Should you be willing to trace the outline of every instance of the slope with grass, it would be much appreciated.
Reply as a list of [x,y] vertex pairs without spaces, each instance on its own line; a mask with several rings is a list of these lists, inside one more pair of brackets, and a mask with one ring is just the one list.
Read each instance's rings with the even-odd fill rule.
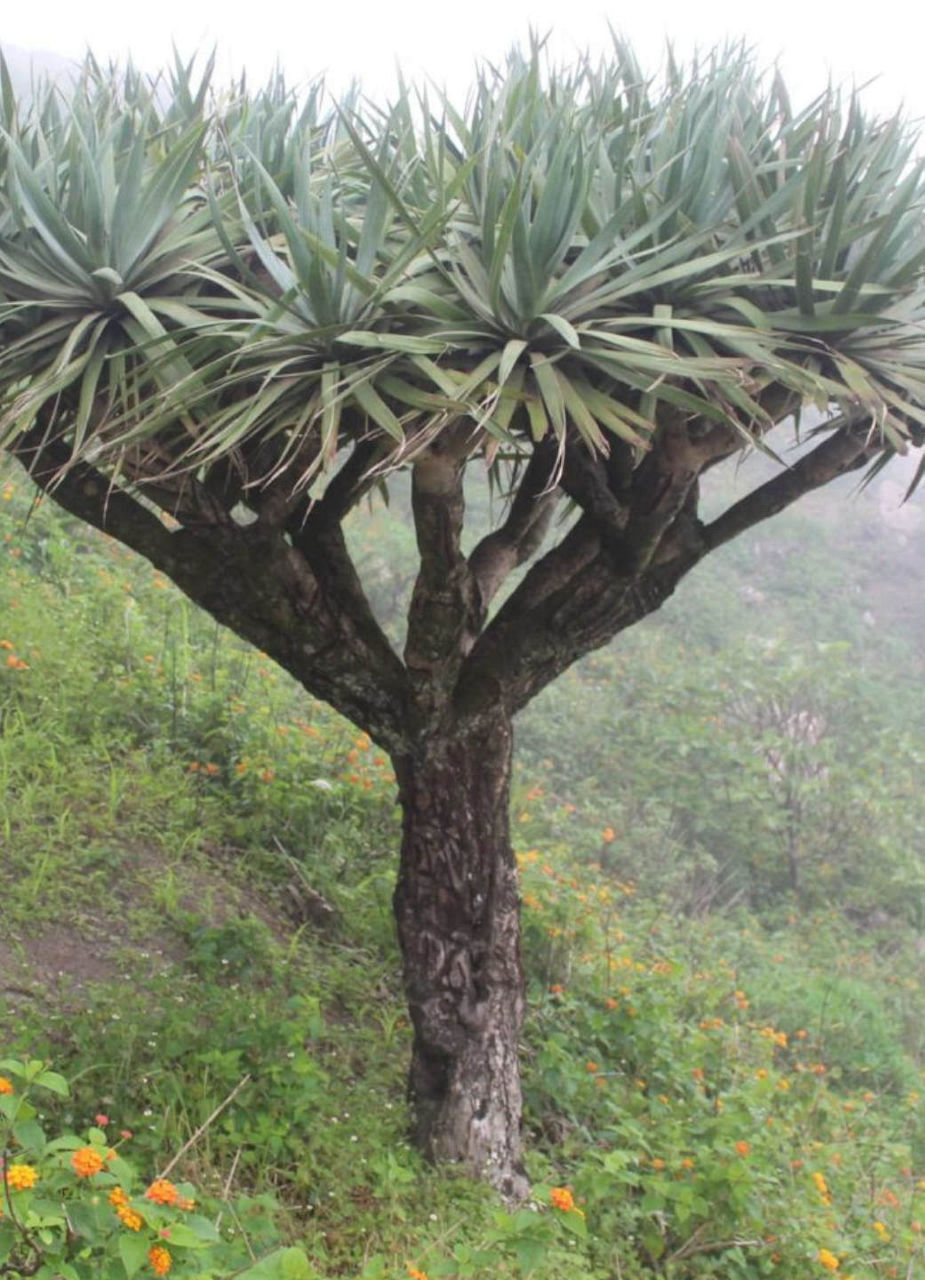
[[[88,1137],[101,1114],[124,1154],[152,1176],[183,1151],[176,1171],[195,1191],[225,1250],[208,1273],[194,1250],[174,1249],[172,1275],[225,1277],[282,1244],[298,1244],[320,1277],[517,1276],[578,1280],[797,1280],[826,1275],[910,1279],[925,1266],[925,1128],[922,1121],[923,1003],[914,901],[922,860],[901,820],[921,745],[910,728],[901,750],[881,751],[878,787],[837,737],[823,763],[827,785],[879,826],[878,858],[816,847],[828,820],[816,774],[803,797],[806,873],[802,897],[775,880],[779,830],[754,840],[754,814],[778,803],[761,768],[745,772],[745,795],[729,798],[726,765],[741,749],[731,712],[742,691],[717,705],[718,671],[743,663],[743,636],[685,638],[703,657],[701,686],[671,666],[672,617],[585,669],[526,721],[515,807],[531,1005],[523,1054],[533,1204],[511,1215],[483,1187],[424,1167],[405,1139],[404,1076],[409,1040],[390,914],[397,827],[390,767],[371,742],[298,691],[274,666],[205,620],[157,574],[104,539],[31,502],[19,475],[2,487],[0,734],[0,1053],[46,1059],[73,1082],[69,1099],[47,1099],[45,1127]],[[855,652],[836,646],[806,678],[842,708],[846,734],[893,732],[889,705],[844,712]],[[758,697],[780,696],[761,656],[741,670]],[[747,892],[696,894],[723,867]],[[881,913],[859,920],[858,900]],[[402,545],[400,519],[384,530]],[[886,879],[906,875],[891,899]]]

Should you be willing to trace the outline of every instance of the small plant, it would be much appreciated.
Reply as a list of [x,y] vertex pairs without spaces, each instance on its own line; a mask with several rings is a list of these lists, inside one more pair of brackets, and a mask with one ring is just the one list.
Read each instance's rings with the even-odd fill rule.
[[114,1145],[109,1141],[110,1118],[101,1113],[84,1133],[65,1132],[49,1140],[35,1098],[43,1093],[68,1097],[69,1081],[39,1060],[21,1061],[13,1058],[0,1061],[0,1188],[0,1276],[34,1277],[38,1280],[116,1280],[169,1275],[198,1280],[218,1280],[236,1276],[243,1280],[311,1280],[312,1272],[301,1249],[280,1249],[253,1264],[232,1254],[213,1222],[201,1211],[194,1187],[159,1175],[146,1183],[121,1152],[132,1133],[122,1129]]

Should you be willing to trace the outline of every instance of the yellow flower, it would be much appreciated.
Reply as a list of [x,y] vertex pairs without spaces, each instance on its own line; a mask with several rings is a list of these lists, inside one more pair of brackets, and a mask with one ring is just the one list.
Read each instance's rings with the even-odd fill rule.
[[25,1164],[12,1164],[6,1171],[6,1180],[8,1187],[12,1190],[25,1190],[34,1186],[38,1178],[38,1173],[32,1166]]
[[172,1265],[172,1259],[168,1250],[161,1245],[155,1245],[148,1252],[148,1259],[153,1270],[160,1276],[166,1275],[169,1271]]
[[813,1172],[811,1175],[813,1182],[820,1196],[828,1202],[830,1194],[824,1175],[820,1172]]
[[889,1235],[888,1229],[882,1221],[877,1220],[872,1223],[873,1227],[881,1240],[886,1240]]
[[826,1269],[832,1272],[836,1271],[839,1267],[839,1260],[835,1255],[825,1248],[821,1248],[818,1252],[817,1257],[818,1262]]
[[136,1232],[140,1230],[143,1224],[142,1216],[125,1204],[116,1208],[117,1215],[125,1227],[130,1230]]

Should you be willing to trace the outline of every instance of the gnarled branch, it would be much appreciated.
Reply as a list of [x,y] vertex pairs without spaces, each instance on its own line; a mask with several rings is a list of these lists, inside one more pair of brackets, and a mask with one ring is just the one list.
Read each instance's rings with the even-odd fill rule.
[[491,601],[510,573],[531,558],[539,548],[548,530],[559,495],[553,483],[557,465],[557,447],[550,441],[541,444],[535,448],[523,472],[504,523],[481,539],[469,556],[469,568],[478,589],[483,617]]

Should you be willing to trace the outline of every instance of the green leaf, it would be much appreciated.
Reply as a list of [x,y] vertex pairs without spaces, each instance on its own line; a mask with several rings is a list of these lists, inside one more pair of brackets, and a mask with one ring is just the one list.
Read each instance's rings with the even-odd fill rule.
[[48,1089],[60,1096],[65,1097],[69,1096],[70,1092],[70,1088],[68,1082],[65,1077],[51,1070],[45,1070],[35,1080],[35,1084]]
[[579,334],[571,323],[563,316],[553,313],[542,313],[539,319],[544,321],[559,334],[569,346],[575,349],[580,349],[581,344]]
[[554,432],[559,439],[564,438],[566,425],[565,403],[561,386],[553,365],[546,357],[533,353],[530,358],[533,375],[541,398]]
[[367,415],[384,431],[399,443],[404,443],[405,435],[400,421],[370,383],[366,381],[358,381],[352,388],[352,396]]
[[118,1242],[118,1252],[129,1280],[145,1265],[150,1242],[146,1234],[124,1232],[119,1235]]

